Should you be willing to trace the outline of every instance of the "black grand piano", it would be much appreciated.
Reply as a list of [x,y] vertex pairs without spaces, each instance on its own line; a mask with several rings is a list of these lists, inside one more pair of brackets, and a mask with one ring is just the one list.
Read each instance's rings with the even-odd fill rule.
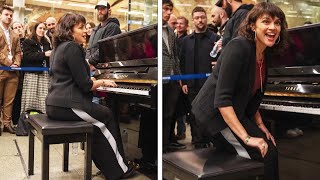
[[312,115],[320,115],[320,39],[320,24],[315,24],[313,25],[304,26],[293,28],[288,30],[290,41],[287,51],[280,56],[271,60],[268,72],[268,80],[264,99],[259,109],[288,112],[309,114]]
[[110,87],[100,87],[96,89],[98,91],[107,93],[107,100],[113,111],[115,118],[119,120],[119,103],[128,103],[133,104],[140,112],[140,123],[139,128],[138,147],[141,148],[142,158],[137,160],[141,171],[145,169],[149,172],[156,172],[157,146],[157,80],[158,74],[157,63],[157,25],[151,25],[145,27],[98,41],[99,45],[99,53],[100,63],[96,66],[96,70],[93,76],[97,79],[112,79],[117,83],[118,87],[114,88]]

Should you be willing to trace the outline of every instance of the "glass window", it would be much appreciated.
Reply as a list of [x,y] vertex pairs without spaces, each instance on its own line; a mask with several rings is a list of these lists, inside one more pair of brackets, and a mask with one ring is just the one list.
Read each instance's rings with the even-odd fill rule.
[[269,2],[273,2],[283,10],[286,16],[289,28],[294,27],[301,26],[305,24],[306,22],[319,23],[320,21],[320,2],[311,0],[312,1],[298,0],[272,0]]
[[[15,21],[22,21],[26,24],[34,22],[44,22],[48,17],[52,16],[57,19],[67,12],[73,12],[78,13],[86,17],[87,22],[93,22],[96,24],[100,23],[96,19],[97,13],[95,9],[95,5],[97,4],[98,0],[22,0],[8,0],[4,2],[0,2],[0,5],[5,4],[12,6],[15,11],[15,14],[18,14],[14,20]],[[157,0],[124,0],[120,1],[110,1],[111,9],[111,16],[117,18],[120,23],[120,28],[125,31],[132,30],[148,25],[157,23]]]

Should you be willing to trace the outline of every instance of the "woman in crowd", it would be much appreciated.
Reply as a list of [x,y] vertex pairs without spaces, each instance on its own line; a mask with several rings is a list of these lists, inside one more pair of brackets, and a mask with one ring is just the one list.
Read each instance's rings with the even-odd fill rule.
[[278,170],[278,157],[276,145],[274,138],[265,126],[258,110],[265,89],[266,75],[266,65],[269,59],[274,55],[280,53],[279,50],[284,49],[287,43],[286,20],[283,11],[274,4],[267,2],[263,2],[256,5],[249,13],[239,28],[239,36],[231,41],[223,50],[211,75],[207,80],[192,104],[192,110],[199,121],[199,124],[203,131],[209,132],[215,135],[220,132],[223,136],[233,147],[233,151],[244,157],[257,160],[264,162],[264,178],[268,180],[274,180],[279,179]]
[[88,46],[89,40],[92,33],[93,29],[95,26],[96,25],[92,22],[87,22],[85,26],[86,32],[86,42],[84,43],[84,47],[87,48]]
[[[23,49],[23,55],[22,66],[27,67],[49,67],[49,56],[51,55],[50,44],[44,36],[45,31],[46,27],[44,23],[35,23],[31,28],[31,33],[29,37],[25,39],[22,43]],[[49,76],[47,71],[43,72],[36,72],[28,71],[30,72],[25,72],[24,77],[22,93],[21,106],[21,112],[32,109],[40,111],[45,113],[45,98],[48,92]]]
[[104,79],[97,80],[90,77],[90,72],[89,67],[85,59],[85,54],[81,45],[86,42],[86,31],[85,26],[86,20],[82,15],[71,13],[66,13],[60,19],[57,24],[55,34],[53,35],[54,47],[54,52],[50,58],[51,65],[50,74],[51,86],[46,101],[46,108],[48,117],[58,120],[84,120],[93,123],[94,127],[92,154],[92,159],[97,167],[108,180],[112,180],[129,177],[133,175],[135,171],[131,166],[129,167],[124,154],[118,122],[112,118],[112,113],[109,108],[92,102],[92,91],[101,86],[105,86],[116,87],[115,81]]

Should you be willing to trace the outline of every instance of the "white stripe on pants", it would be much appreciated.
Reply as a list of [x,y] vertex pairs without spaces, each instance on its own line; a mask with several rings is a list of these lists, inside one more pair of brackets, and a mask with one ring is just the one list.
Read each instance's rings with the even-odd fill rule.
[[126,164],[125,164],[121,155],[118,150],[117,145],[115,139],[105,125],[99,121],[95,119],[87,113],[81,110],[72,108],[72,111],[82,119],[86,121],[91,123],[99,128],[108,141],[114,152],[119,165],[122,168],[123,172],[127,172],[128,168]]
[[221,133],[228,142],[234,147],[237,152],[239,156],[246,158],[251,159],[251,158],[248,153],[247,151],[241,144],[234,135],[229,128],[225,128],[225,129],[221,131]]

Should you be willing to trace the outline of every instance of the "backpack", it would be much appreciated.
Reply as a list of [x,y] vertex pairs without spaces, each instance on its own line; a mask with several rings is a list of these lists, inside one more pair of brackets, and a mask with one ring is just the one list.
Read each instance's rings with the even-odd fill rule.
[[29,125],[26,120],[29,116],[29,115],[38,114],[44,114],[41,111],[32,109],[30,110],[28,110],[22,113],[21,113],[16,130],[16,135],[19,136],[28,136],[29,129],[30,129]]

